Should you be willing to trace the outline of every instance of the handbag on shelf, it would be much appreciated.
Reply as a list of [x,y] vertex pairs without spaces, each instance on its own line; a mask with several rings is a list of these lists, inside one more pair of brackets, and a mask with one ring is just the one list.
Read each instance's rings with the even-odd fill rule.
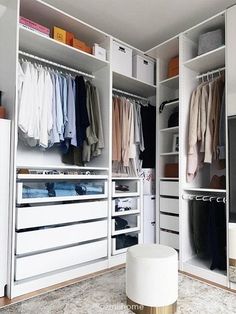
[[180,108],[176,107],[171,114],[168,120],[168,128],[175,127],[177,127],[179,124],[179,109]]

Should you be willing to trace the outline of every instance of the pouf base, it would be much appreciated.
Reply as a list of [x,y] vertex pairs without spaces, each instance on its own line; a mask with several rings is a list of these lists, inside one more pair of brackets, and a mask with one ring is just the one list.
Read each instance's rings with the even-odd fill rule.
[[177,309],[177,301],[174,303],[170,305],[159,307],[155,307],[145,306],[137,303],[133,301],[127,297],[127,305],[128,305],[130,310],[135,313],[138,314],[172,314],[176,313]]

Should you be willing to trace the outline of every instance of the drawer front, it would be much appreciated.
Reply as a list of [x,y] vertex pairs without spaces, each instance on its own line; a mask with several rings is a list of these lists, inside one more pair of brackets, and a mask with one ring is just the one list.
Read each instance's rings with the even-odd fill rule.
[[78,182],[68,181],[63,181],[57,182],[52,180],[48,181],[41,181],[33,180],[25,182],[17,182],[17,204],[30,204],[47,203],[67,201],[78,201],[96,199],[102,199],[107,197],[107,180],[88,180],[82,179]]
[[171,213],[175,214],[179,214],[179,199],[175,199],[167,198],[160,197],[160,211],[163,212]]
[[116,226],[116,220],[114,217],[112,220],[112,235],[120,234],[128,232],[131,233],[129,232],[140,230],[140,216],[138,215],[127,215],[129,216],[125,216],[117,217],[117,219],[123,218],[122,219],[127,221],[129,228],[126,228],[122,229],[122,227]]
[[176,249],[179,249],[179,235],[177,234],[172,233],[163,231],[161,229],[160,234],[160,244],[169,246]]
[[16,227],[18,230],[21,229],[31,228],[43,226],[53,225],[67,223],[81,221],[93,219],[106,218],[108,215],[108,201],[95,201],[93,202],[88,202],[69,204],[65,204],[46,206],[41,206],[27,207],[17,208],[17,220]]
[[107,257],[107,240],[100,241],[73,247],[49,252],[20,258],[16,258],[16,264],[15,279],[20,280],[53,271],[87,262],[101,258]]
[[123,214],[123,215],[131,213],[135,211],[135,212],[139,213],[140,211],[140,198],[134,197],[130,198],[117,198],[112,201],[112,214],[115,215]]
[[136,233],[138,234],[127,235],[130,237],[131,235],[132,239],[132,243],[124,243],[124,245],[122,245],[122,241],[118,241],[117,237],[112,238],[112,255],[114,255],[126,253],[128,247],[135,245],[141,242],[140,239],[140,233]]
[[[112,182],[112,196],[115,197],[124,197],[135,196],[139,196],[140,192],[140,180],[117,180]],[[127,186],[128,188],[128,190],[122,189],[122,187]],[[121,189],[117,189],[117,187],[120,187]]]
[[174,196],[178,197],[179,195],[179,183],[177,182],[165,181],[161,181],[160,184],[160,195],[167,196]]
[[46,250],[58,247],[74,244],[81,242],[93,240],[105,237],[107,237],[107,219],[102,221],[92,222],[88,223],[84,223],[68,226],[52,228],[17,233],[16,238],[16,254],[24,254],[44,250]]
[[161,214],[160,217],[160,228],[169,230],[179,232],[179,217],[172,216],[168,215]]

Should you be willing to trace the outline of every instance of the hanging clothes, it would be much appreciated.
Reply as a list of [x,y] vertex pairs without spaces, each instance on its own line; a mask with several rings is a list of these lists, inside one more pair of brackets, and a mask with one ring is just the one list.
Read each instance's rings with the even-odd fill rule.
[[145,149],[142,149],[140,154],[140,158],[142,161],[142,168],[155,168],[156,158],[156,135],[155,137],[156,131],[156,107],[149,105],[147,106],[142,106],[141,109],[142,126],[143,130],[144,147],[141,147]]
[[114,175],[129,176],[137,176],[141,166],[141,163],[139,159],[140,151],[144,149],[143,136],[143,132],[141,116],[140,111],[140,104],[131,99],[121,97],[117,96],[113,96],[112,111],[112,167]]
[[18,90],[19,102],[18,124],[19,128],[19,138],[27,145],[43,149],[47,149],[56,145],[61,148],[62,156],[62,160],[67,163],[81,165],[85,162],[89,162],[93,158],[101,155],[104,145],[103,128],[98,89],[89,82],[86,82],[82,76],[78,76],[74,79],[69,75],[28,61],[24,61],[18,64],[19,70],[19,86]]
[[215,160],[219,159],[220,127],[221,116],[223,115],[222,103],[224,87],[224,81],[222,77],[219,77],[208,82],[201,83],[192,93],[190,101],[189,119],[188,142],[187,165],[187,181],[192,183],[199,169],[204,166],[204,162],[210,164]]

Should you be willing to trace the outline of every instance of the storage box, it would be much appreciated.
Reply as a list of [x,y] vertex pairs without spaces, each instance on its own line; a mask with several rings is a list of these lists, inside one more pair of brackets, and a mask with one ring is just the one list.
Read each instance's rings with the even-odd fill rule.
[[29,19],[22,17],[20,17],[20,24],[24,25],[23,26],[36,31],[45,35],[49,36],[50,34],[50,29],[35,22]]
[[224,45],[224,36],[223,31],[222,29],[218,29],[213,31],[212,31],[202,34],[199,36],[198,51],[198,55],[200,55],[208,52],[212,50],[216,49],[221,46]]
[[179,56],[177,56],[173,58],[169,61],[168,68],[168,78],[174,77],[175,76],[179,74]]
[[113,41],[112,54],[112,67],[113,71],[123,74],[127,76],[132,76],[132,49],[126,46],[115,41]]
[[98,45],[99,44],[94,44],[93,49],[93,55],[99,59],[106,61],[106,50]]
[[53,31],[53,38],[58,41],[64,43],[66,43],[66,31],[60,28],[54,26]]
[[85,44],[84,51],[90,54],[92,54],[92,48],[88,46]]
[[154,195],[156,194],[155,187],[155,169],[151,168],[144,168],[143,170],[142,168],[140,175],[143,179],[143,194],[146,195]]
[[178,178],[179,176],[179,167],[178,163],[169,163],[165,165],[164,174],[165,177],[169,177]]
[[74,34],[70,32],[66,32],[66,43],[67,45],[71,45],[72,47],[73,43]]
[[78,40],[80,39],[74,38],[73,37],[72,43],[73,47],[79,49],[79,50],[83,50],[84,51],[86,44],[82,41]]
[[133,76],[138,79],[149,84],[155,85],[154,84],[154,61],[139,55],[135,55],[133,59]]

